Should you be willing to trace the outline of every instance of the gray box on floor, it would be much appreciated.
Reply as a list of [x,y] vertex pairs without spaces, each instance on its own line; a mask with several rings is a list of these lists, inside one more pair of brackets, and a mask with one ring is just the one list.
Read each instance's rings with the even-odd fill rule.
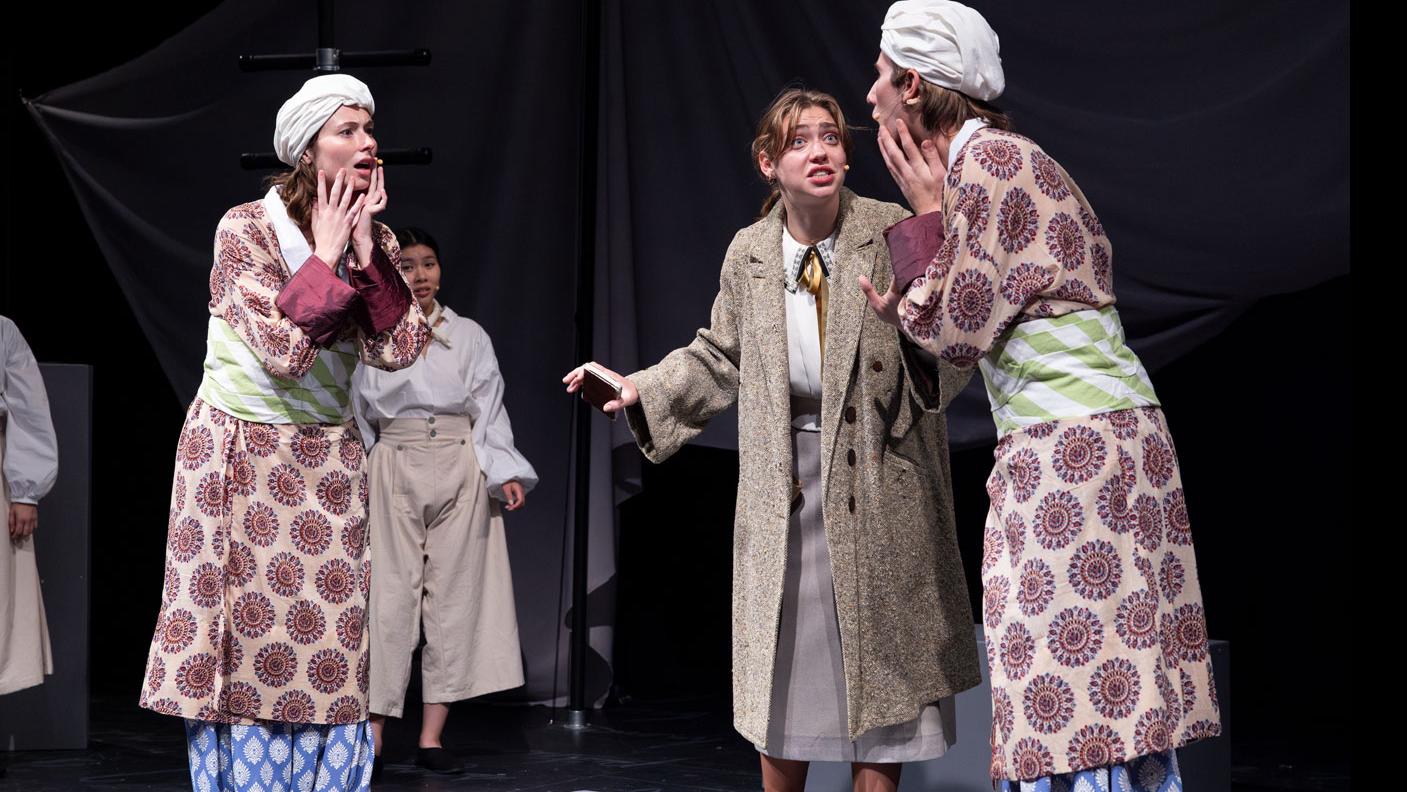
[[88,747],[90,503],[92,428],[92,367],[84,365],[40,364],[58,443],[59,469],[55,486],[39,504],[39,526],[35,535],[36,555],[53,656],[54,672],[43,684],[0,697],[0,750],[84,749]]

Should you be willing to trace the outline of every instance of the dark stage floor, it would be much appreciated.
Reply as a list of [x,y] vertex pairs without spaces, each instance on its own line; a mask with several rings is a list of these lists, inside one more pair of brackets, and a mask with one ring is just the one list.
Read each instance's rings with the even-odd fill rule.
[[[407,712],[413,720],[389,722],[386,771],[375,790],[433,790],[643,792],[729,792],[760,789],[757,753],[731,729],[726,702],[692,699],[618,706],[593,713],[591,727],[575,732],[551,723],[553,712],[547,708],[470,703],[455,706],[445,736],[445,743],[474,766],[460,776],[437,776],[413,765],[418,711]],[[83,751],[39,751],[8,754],[8,776],[0,780],[0,789],[45,792],[77,790],[158,790],[180,792],[190,791],[181,726],[175,720],[137,709],[129,700],[100,699],[92,702],[90,748]],[[1265,759],[1237,755],[1231,789],[1240,792],[1348,790],[1350,786],[1349,767],[1285,761],[1284,746],[1262,745],[1253,750]]]

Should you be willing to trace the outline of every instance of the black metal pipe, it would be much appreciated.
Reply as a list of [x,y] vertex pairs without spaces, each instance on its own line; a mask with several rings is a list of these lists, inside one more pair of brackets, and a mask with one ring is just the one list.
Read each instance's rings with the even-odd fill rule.
[[[577,239],[578,245],[576,310],[577,336],[576,359],[579,363],[592,359],[596,229],[597,161],[599,110],[601,7],[600,0],[587,0],[581,4],[583,14],[579,144],[579,201]],[[589,625],[587,612],[590,472],[590,443],[592,408],[584,399],[576,402],[575,462],[572,597],[570,650],[569,725],[584,725],[588,704],[586,700]]]
[[[338,53],[341,67],[425,66],[431,63],[432,55],[428,47],[406,50],[382,50]],[[300,54],[240,55],[238,59],[239,69],[244,72],[287,70],[314,70],[318,65],[318,57],[316,53]]]
[[[384,149],[378,150],[378,156],[384,164],[395,165],[420,165],[431,164],[433,157],[432,149],[425,147],[418,148]],[[278,159],[276,154],[269,152],[262,153],[244,153],[240,155],[240,166],[246,170],[259,170],[282,169],[288,167]]]

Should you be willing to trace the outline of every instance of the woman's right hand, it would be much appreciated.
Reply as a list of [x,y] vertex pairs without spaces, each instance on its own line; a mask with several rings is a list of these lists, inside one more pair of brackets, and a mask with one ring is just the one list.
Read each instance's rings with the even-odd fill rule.
[[360,216],[365,196],[353,197],[352,183],[343,169],[339,169],[330,189],[327,187],[325,173],[319,169],[318,176],[318,194],[311,218],[311,228],[315,247],[314,254],[335,271],[342,257],[351,234]]
[[[626,407],[632,406],[638,403],[639,397],[638,391],[633,383],[627,378],[593,361],[592,365],[604,372],[622,385],[620,397],[606,403],[602,408],[605,413],[612,414]],[[583,370],[584,367],[579,366],[567,374],[562,380],[568,393],[574,393],[580,390],[586,375]]]

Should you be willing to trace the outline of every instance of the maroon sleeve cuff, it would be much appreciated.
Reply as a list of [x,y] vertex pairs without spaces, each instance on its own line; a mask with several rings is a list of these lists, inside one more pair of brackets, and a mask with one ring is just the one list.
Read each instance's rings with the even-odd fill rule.
[[900,292],[905,292],[914,280],[923,275],[936,254],[944,238],[943,216],[941,212],[930,212],[905,219],[885,230],[885,236],[889,246],[895,281]]
[[356,312],[357,321],[365,334],[372,336],[378,335],[396,326],[405,315],[412,301],[412,296],[402,276],[392,265],[384,250],[375,244],[370,264],[363,268],[349,268],[351,285],[361,297],[362,308]]
[[336,341],[351,309],[358,304],[357,291],[339,279],[319,257],[315,255],[309,257],[279,293],[275,301],[278,308],[318,346],[326,348]]

